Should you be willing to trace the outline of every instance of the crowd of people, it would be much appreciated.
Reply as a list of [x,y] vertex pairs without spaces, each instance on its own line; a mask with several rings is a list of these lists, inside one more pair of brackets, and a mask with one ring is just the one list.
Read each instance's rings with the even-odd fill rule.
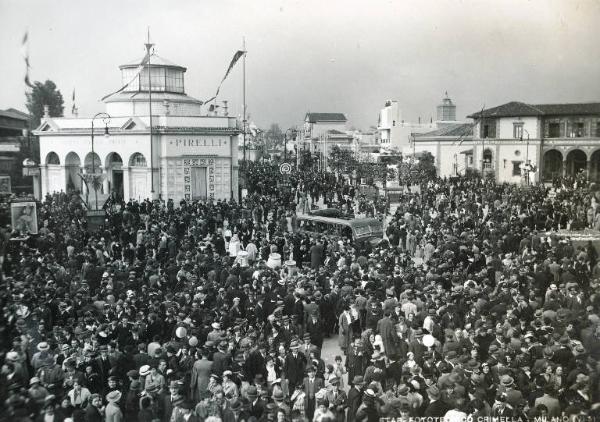
[[[489,416],[525,420],[537,417],[598,416],[600,411],[600,265],[594,244],[579,245],[555,232],[561,228],[592,227],[600,208],[591,188],[563,187],[551,195],[543,185],[526,188],[465,179],[433,180],[414,192],[402,192],[396,213],[388,217],[385,240],[369,251],[356,249],[350,239],[310,236],[298,229],[295,217],[302,200],[316,199],[340,186],[334,199],[348,210],[360,208],[354,185],[331,181],[312,190],[300,180],[285,198],[261,171],[252,174],[255,187],[243,201],[185,202],[151,201],[110,204],[104,228],[88,231],[85,209],[79,196],[62,193],[47,196],[39,205],[39,235],[31,236],[6,228],[0,233],[2,260],[0,335],[0,420],[19,421],[151,422],[256,421],[369,421],[434,417],[455,421]],[[271,258],[278,253],[285,265]],[[322,353],[329,346],[336,353]]]

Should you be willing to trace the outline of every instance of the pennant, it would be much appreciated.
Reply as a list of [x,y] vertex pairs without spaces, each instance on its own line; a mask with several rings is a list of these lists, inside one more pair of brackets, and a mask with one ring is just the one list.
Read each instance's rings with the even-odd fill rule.
[[23,37],[21,46],[21,50],[25,63],[26,67],[26,71],[24,79],[26,85],[31,88],[34,88],[33,84],[30,81],[29,70],[30,72],[29,50],[28,31],[26,31]]
[[225,74],[220,83],[218,87],[214,96],[204,102],[205,104],[210,102],[216,99],[219,93],[221,87],[223,83],[224,82],[235,65],[239,60],[242,57],[246,54],[246,51],[238,50],[234,55]]
[[71,111],[72,115],[76,115],[77,113],[77,109],[75,101],[76,96],[75,95],[75,88],[73,89],[72,98],[72,109]]
[[119,89],[118,90],[107,95],[102,98],[101,101],[103,101],[107,98],[111,96],[121,92],[127,88],[130,84],[134,82],[136,78],[140,75],[145,66],[149,61],[150,57],[149,53],[148,51],[142,60],[142,61],[136,70],[129,82],[128,82]]

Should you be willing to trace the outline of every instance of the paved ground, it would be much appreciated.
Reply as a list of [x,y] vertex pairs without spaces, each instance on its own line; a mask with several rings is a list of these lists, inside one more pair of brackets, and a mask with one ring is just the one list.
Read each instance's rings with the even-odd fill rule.
[[[345,365],[346,359],[338,345],[338,336],[336,335],[329,338],[325,338],[323,345],[321,353],[321,357],[324,361],[326,366],[328,364],[333,364],[336,356],[341,356],[343,364]],[[346,392],[348,389],[348,380],[347,375],[344,375],[344,385]]]

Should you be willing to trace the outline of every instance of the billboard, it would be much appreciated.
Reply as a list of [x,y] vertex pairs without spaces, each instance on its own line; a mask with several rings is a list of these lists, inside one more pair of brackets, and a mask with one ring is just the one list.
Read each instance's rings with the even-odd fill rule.
[[13,229],[23,234],[38,234],[38,227],[36,203],[35,201],[25,201],[23,202],[15,202],[11,203],[11,222]]
[[2,175],[4,176],[0,176],[0,194],[4,194],[11,193],[11,180],[10,176],[6,176]]

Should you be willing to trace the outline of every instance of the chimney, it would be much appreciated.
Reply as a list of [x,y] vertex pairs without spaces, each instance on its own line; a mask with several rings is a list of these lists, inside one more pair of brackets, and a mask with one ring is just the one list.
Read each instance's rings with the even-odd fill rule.
[[228,116],[228,101],[226,100],[224,100],[222,101],[223,105],[223,116]]
[[44,118],[48,118],[50,117],[49,114],[49,107],[48,105],[44,105],[43,107],[44,111],[44,115],[43,116]]

